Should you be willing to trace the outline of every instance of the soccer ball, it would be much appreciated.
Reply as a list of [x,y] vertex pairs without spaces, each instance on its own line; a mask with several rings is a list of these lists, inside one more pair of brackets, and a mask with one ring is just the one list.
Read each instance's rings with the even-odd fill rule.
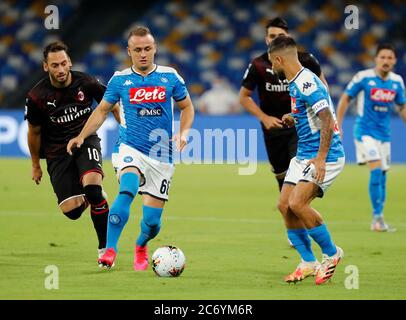
[[153,254],[152,257],[152,268],[156,275],[163,277],[178,277],[183,271],[185,267],[185,256],[181,249],[174,246],[168,246],[159,247]]

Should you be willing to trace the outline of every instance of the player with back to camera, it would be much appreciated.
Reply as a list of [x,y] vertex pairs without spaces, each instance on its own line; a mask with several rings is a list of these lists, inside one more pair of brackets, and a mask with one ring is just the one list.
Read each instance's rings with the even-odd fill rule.
[[[147,242],[156,237],[161,227],[161,217],[165,203],[168,199],[169,188],[174,171],[172,141],[176,143],[177,149],[182,150],[187,142],[187,136],[194,119],[194,108],[184,81],[173,68],[154,64],[156,45],[153,35],[147,27],[140,26],[132,30],[128,38],[128,45],[127,50],[132,62],[132,66],[122,71],[117,71],[109,81],[106,92],[102,100],[78,136],[70,141],[66,149],[70,153],[76,148],[82,148],[83,141],[100,127],[115,103],[119,101],[121,118],[118,156],[116,165],[120,184],[118,194],[110,209],[107,237],[107,251],[98,261],[109,269],[113,266],[118,251],[117,244],[122,231],[129,218],[130,207],[137,193],[142,194],[143,210],[143,216],[141,222],[141,231],[135,243],[134,258],[134,270],[139,271],[148,269],[148,253]],[[180,132],[173,135],[173,98],[181,109],[180,118]]]
[[[280,196],[278,207],[284,219],[287,230],[288,237],[300,255],[302,260],[294,272],[285,278],[285,282],[294,282],[301,281],[307,277],[315,275],[315,284],[322,284],[332,277],[338,263],[343,257],[343,250],[334,244],[321,214],[309,205],[317,197],[322,197],[328,188],[343,169],[345,161],[344,152],[335,118],[334,108],[327,88],[315,74],[301,65],[298,59],[296,43],[290,36],[279,36],[270,43],[268,53],[274,71],[288,80],[292,107],[291,113],[284,115],[281,120],[288,127],[295,126],[298,134],[298,147],[296,156],[291,160],[284,182]],[[322,261],[320,265],[312,251],[310,236],[320,246],[322,253]]]
[[[66,148],[68,141],[80,132],[93,110],[92,108],[93,100],[101,101],[106,88],[94,77],[81,72],[71,70],[72,63],[68,54],[68,48],[61,40],[47,45],[44,49],[43,69],[48,74],[36,84],[27,94],[25,119],[28,120],[28,143],[32,164],[32,178],[36,184],[40,183],[43,174],[39,158],[45,158],[50,179],[60,208],[64,215],[72,220],[78,219],[90,204],[90,213],[98,239],[98,252],[99,258],[104,254],[106,243],[107,221],[109,207],[102,186],[103,173],[100,140],[96,133],[89,136],[84,143],[83,148],[77,151],[71,156],[66,156]],[[117,122],[119,117],[117,108],[113,108]]]
[[358,72],[347,86],[340,99],[337,110],[337,119],[340,130],[351,99],[357,96],[357,115],[354,130],[354,139],[356,150],[357,164],[367,164],[370,170],[369,191],[370,200],[372,205],[372,216],[371,231],[395,231],[395,229],[384,222],[383,214],[386,197],[386,181],[387,173],[390,167],[390,141],[391,137],[390,122],[391,113],[395,105],[399,105],[399,112],[402,119],[406,122],[406,104],[405,87],[402,77],[392,71],[396,63],[396,55],[395,48],[389,44],[380,44],[377,48],[375,58],[375,68],[368,69]]

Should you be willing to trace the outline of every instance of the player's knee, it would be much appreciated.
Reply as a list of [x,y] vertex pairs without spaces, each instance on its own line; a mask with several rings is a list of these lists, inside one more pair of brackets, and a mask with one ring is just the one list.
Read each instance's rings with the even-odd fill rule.
[[134,172],[130,171],[132,172],[126,172],[120,175],[120,193],[124,194],[126,193],[132,196],[133,198],[138,193],[138,189],[140,184],[140,178],[138,174]]
[[84,187],[84,191],[87,199],[90,204],[96,205],[101,203],[104,199],[102,191],[102,187],[99,185],[88,185]]
[[289,203],[286,200],[280,199],[277,205],[278,210],[284,215],[286,215],[288,211],[289,207]]
[[83,205],[79,207],[78,207],[66,212],[63,212],[63,214],[67,217],[72,220],[76,220],[79,219],[84,210],[85,207]]
[[290,199],[289,197],[288,207],[295,213],[297,213],[301,211],[301,210],[305,204],[305,203],[296,197],[291,197]]

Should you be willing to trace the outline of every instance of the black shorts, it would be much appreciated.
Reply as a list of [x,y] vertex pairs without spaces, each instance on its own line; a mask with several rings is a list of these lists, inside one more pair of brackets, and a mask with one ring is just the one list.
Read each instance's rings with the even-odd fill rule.
[[47,160],[47,168],[53,188],[58,200],[58,205],[69,198],[85,194],[84,193],[82,182],[82,177],[89,172],[98,172],[103,176],[102,165],[102,159],[100,141],[100,139],[95,135],[86,138],[82,146],[74,151],[71,157],[67,152],[65,157],[56,159]]
[[291,159],[296,156],[298,139],[297,134],[295,129],[293,130],[289,130],[281,134],[276,135],[270,134],[265,131],[263,132],[266,149],[269,161],[273,169],[272,169],[275,174],[281,174],[286,172],[289,166]]

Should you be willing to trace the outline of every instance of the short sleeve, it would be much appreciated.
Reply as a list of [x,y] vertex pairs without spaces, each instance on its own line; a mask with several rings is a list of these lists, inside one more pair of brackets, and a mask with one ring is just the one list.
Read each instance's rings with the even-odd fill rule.
[[243,79],[241,83],[241,86],[247,89],[252,91],[256,88],[258,81],[258,73],[254,65],[255,64],[250,63],[244,74]]
[[361,73],[357,73],[352,79],[350,83],[347,86],[345,90],[345,94],[346,93],[352,98],[353,98],[358,95],[359,92],[363,90],[362,81],[363,77],[359,74]]
[[329,96],[327,91],[318,78],[317,77],[317,81],[314,74],[307,73],[303,79],[297,85],[301,95],[301,98],[313,111],[316,114],[322,110],[330,106],[329,101],[330,101]]
[[402,78],[400,78],[400,84],[397,89],[395,100],[396,104],[401,105],[405,104],[406,102],[405,88],[404,83]]
[[178,102],[183,100],[187,97],[188,93],[184,79],[175,71],[174,76],[175,74],[174,80],[175,78],[174,82],[173,99]]
[[35,126],[39,126],[42,124],[43,118],[41,110],[39,109],[37,105],[29,94],[28,94],[26,98],[25,111],[24,119],[28,121],[31,124]]
[[107,101],[108,103],[113,104],[117,103],[120,99],[120,93],[119,78],[115,75],[113,75],[113,76],[109,81],[107,85],[106,91],[104,93],[103,100]]

